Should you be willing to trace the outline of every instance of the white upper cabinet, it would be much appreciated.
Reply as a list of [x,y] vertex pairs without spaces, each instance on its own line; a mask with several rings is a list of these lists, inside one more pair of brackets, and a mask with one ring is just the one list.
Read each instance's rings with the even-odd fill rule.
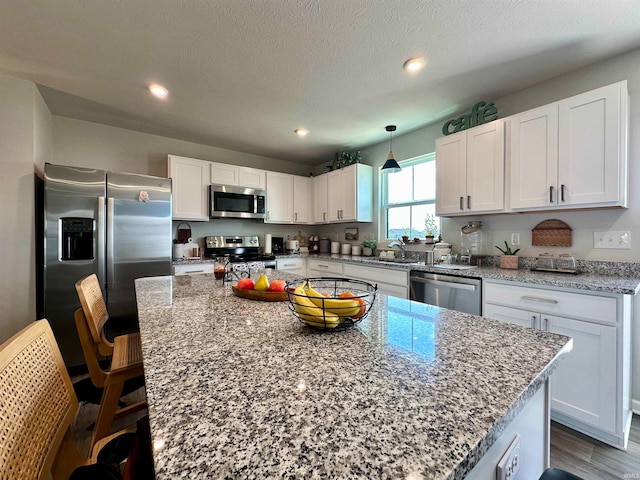
[[208,207],[208,196],[207,189],[209,182],[209,162],[172,155],[168,155],[168,168],[169,176],[172,180],[172,215],[174,220],[186,220],[205,221],[209,220]]
[[328,174],[323,174],[313,178],[313,223],[317,224],[328,223],[328,195],[327,190]]
[[538,207],[551,205],[551,196],[557,183],[558,149],[558,107],[556,103],[528,111],[510,118],[508,125],[510,144],[510,154],[509,158],[510,172],[510,208],[516,210],[524,209],[528,210]]
[[504,210],[504,123],[501,119],[489,123],[437,139],[436,144],[436,215],[445,216],[462,215],[472,213],[480,213],[499,212]]
[[308,177],[293,175],[293,201],[292,205],[293,211],[293,223],[302,224],[306,224],[310,223],[311,215],[311,207],[312,189],[311,178]]
[[266,188],[267,195],[266,200],[266,214],[265,223],[293,223],[293,203],[294,199],[293,190],[293,175],[277,172],[268,171],[266,174],[267,187]]
[[266,171],[249,167],[245,167],[220,163],[210,162],[210,183],[265,189],[266,183]]
[[627,81],[623,81],[510,117],[509,122],[510,208],[515,211],[627,206],[627,149],[628,103]]
[[266,198],[267,211],[265,223],[284,223],[305,224],[309,223],[311,209],[310,206],[311,190],[310,185],[310,179],[306,177],[276,172],[267,171],[267,200]]
[[358,163],[327,173],[327,222],[346,222],[350,221],[365,222],[373,222],[373,167]]

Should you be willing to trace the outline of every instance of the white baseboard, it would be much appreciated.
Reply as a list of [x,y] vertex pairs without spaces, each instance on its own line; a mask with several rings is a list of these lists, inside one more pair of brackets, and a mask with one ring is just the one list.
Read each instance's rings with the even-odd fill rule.
[[640,400],[631,399],[631,408],[634,414],[640,415]]

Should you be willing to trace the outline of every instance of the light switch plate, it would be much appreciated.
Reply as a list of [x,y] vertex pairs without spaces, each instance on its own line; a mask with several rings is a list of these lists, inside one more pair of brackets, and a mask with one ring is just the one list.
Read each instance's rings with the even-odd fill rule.
[[594,248],[603,249],[631,249],[631,235],[630,231],[609,231],[607,232],[594,232]]

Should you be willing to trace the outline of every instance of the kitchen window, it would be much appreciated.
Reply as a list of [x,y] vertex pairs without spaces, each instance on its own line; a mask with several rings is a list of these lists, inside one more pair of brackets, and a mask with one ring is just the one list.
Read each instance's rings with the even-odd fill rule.
[[430,216],[435,217],[435,223],[438,230],[433,232],[437,238],[440,228],[440,219],[435,216],[435,192],[436,188],[435,165],[435,153],[425,155],[399,162],[403,171],[390,174],[381,174],[381,197],[380,222],[381,236],[387,239],[396,239],[406,235],[411,239],[418,238],[424,241],[427,231],[425,220]]

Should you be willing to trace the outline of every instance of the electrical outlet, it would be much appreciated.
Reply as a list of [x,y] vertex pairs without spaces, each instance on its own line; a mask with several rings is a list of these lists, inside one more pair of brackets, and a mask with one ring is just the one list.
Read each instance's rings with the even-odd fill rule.
[[515,480],[520,468],[521,461],[520,456],[520,435],[516,434],[508,448],[499,461],[496,470],[496,480]]
[[520,237],[519,233],[511,233],[511,245],[515,246],[519,246],[520,244]]
[[610,231],[608,232],[594,232],[594,248],[603,249],[631,249],[631,231]]

